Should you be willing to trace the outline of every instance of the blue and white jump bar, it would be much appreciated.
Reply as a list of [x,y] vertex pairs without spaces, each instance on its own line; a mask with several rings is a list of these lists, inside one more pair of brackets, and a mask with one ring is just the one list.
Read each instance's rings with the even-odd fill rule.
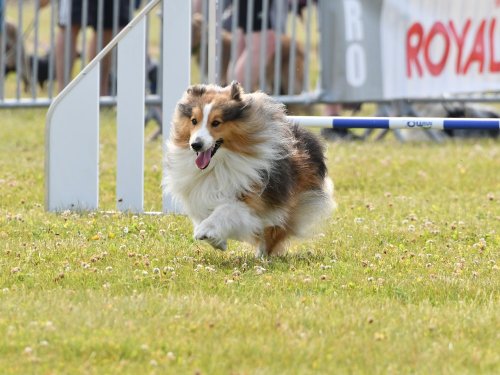
[[412,117],[342,117],[320,116],[288,116],[289,120],[301,126],[310,127],[332,127],[335,129],[349,129],[353,128],[370,129],[427,129],[450,130],[467,130],[471,129],[480,130],[500,130],[500,119],[476,118],[434,118]]

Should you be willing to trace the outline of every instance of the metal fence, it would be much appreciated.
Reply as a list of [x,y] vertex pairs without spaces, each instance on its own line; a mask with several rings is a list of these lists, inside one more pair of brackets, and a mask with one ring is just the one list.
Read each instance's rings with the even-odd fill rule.
[[[65,85],[122,29],[146,1],[132,0],[82,0],[78,1],[56,0],[0,0],[0,8],[3,16],[0,20],[0,107],[48,106]],[[157,74],[158,61],[160,54],[160,28],[161,20],[157,12],[148,17],[148,53],[145,57],[149,63],[148,68],[151,78]],[[101,104],[114,104],[116,100],[116,51],[110,55],[109,68],[102,68]],[[149,100],[159,102],[155,89],[151,82]]]
[[[192,0],[192,82],[213,82],[223,85],[235,79],[241,82],[247,91],[259,89],[268,93],[285,103],[313,104],[323,102],[343,102],[343,89],[326,87],[321,74],[337,64],[326,56],[324,43],[328,34],[327,49],[332,38],[342,45],[342,33],[326,33],[331,26],[325,20],[326,9],[335,5],[341,14],[346,2],[338,0]],[[150,0],[0,0],[0,107],[48,106],[57,94],[124,25],[124,19],[130,19]],[[162,95],[160,82],[162,74],[161,10],[159,6],[147,19],[147,89],[146,104],[160,104]],[[110,68],[103,68],[101,82],[101,105],[116,105],[116,52],[112,52],[109,63]],[[433,102],[450,101],[469,102],[500,101],[500,95],[489,93],[425,99]],[[349,4],[372,5],[369,0],[351,0]],[[83,10],[71,19],[67,17],[79,6]],[[323,95],[325,90],[333,90],[333,95]],[[72,28],[62,28],[60,24],[72,24]],[[341,28],[339,19],[335,30]],[[388,102],[381,97],[377,102]],[[176,56],[163,56],[173,60]]]
[[[218,0],[215,10],[217,40],[209,44],[209,30],[211,26],[208,0],[192,0],[192,30],[193,82],[205,82],[209,80],[222,85],[233,79],[239,80],[247,90],[260,89],[278,97],[285,103],[311,101],[305,97],[315,91],[316,83],[309,72],[317,69],[316,45],[318,37],[314,19],[316,6],[312,0],[278,0],[272,1]],[[0,0],[3,18],[0,22],[0,107],[48,106],[61,89],[81,70],[104,44],[121,30],[124,7],[129,20],[147,1],[136,0],[84,0],[76,1],[54,0]],[[158,82],[161,78],[161,8],[148,16],[147,29],[147,103],[156,104],[161,102]],[[101,78],[101,105],[112,105],[116,103],[116,54],[112,53],[109,71],[101,71],[107,76]],[[209,77],[209,49],[216,48],[215,76]],[[260,5],[263,18],[270,21],[257,26],[257,18],[253,17]],[[67,18],[80,2],[82,7],[79,17]],[[253,39],[251,30],[258,31],[259,39]],[[69,24],[73,27],[60,27]]]
[[[223,85],[235,79],[242,83],[247,91],[259,90],[267,92],[285,102],[304,101],[303,96],[315,90],[315,83],[310,74],[313,63],[316,73],[318,68],[317,44],[318,36],[316,25],[316,3],[311,0],[264,0],[258,1],[228,0],[220,1],[213,18],[217,20],[215,33],[218,37],[215,43],[207,43],[209,26],[214,24],[210,20],[209,1],[195,1],[193,19],[192,49],[200,69],[200,82],[214,81]],[[213,79],[209,79],[209,46],[215,45],[216,69]]]

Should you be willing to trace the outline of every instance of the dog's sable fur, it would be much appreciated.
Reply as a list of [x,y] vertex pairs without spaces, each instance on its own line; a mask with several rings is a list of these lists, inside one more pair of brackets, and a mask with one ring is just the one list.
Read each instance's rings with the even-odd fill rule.
[[244,93],[237,81],[226,87],[211,85],[196,85],[189,87],[177,106],[173,119],[170,137],[167,143],[165,190],[180,202],[193,222],[195,239],[205,240],[218,249],[226,249],[228,238],[248,242],[256,247],[258,256],[284,254],[291,236],[307,236],[318,222],[330,216],[335,206],[333,195],[333,184],[327,174],[322,145],[314,135],[290,123],[287,119],[284,106],[264,93]]

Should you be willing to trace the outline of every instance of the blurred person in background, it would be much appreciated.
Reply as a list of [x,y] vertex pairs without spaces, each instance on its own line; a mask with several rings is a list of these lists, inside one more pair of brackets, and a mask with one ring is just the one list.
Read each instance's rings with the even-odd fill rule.
[[[130,0],[91,0],[87,0],[87,23],[82,26],[82,18],[84,9],[85,1],[81,0],[59,0],[58,19],[59,30],[56,37],[56,77],[59,91],[61,91],[67,84],[72,72],[74,62],[77,55],[76,43],[80,31],[85,29],[89,25],[94,31],[90,40],[88,54],[90,60],[98,54],[97,48],[99,44],[98,36],[99,24],[98,26],[99,14],[99,5],[102,4],[102,38],[101,43],[102,47],[106,46],[113,37],[114,11],[114,3],[118,2],[118,13],[117,17],[118,23],[118,30],[122,29],[130,21]],[[111,54],[108,54],[101,62],[101,70],[100,95],[108,95],[109,89],[109,78],[111,67]],[[67,46],[66,35],[69,31],[69,55],[67,55],[66,48]],[[47,5],[51,0],[41,0],[41,6]]]
[[[246,64],[250,64],[251,78],[250,86],[252,91],[258,87],[260,60],[260,47],[264,42],[266,45],[266,55],[263,62],[267,66],[275,52],[275,44],[276,36],[271,19],[272,19],[273,0],[268,1],[269,6],[267,19],[263,19],[264,15],[263,0],[254,0],[253,5],[252,23],[250,30],[248,30],[247,20],[248,4],[250,0],[240,0],[237,14],[236,15],[238,28],[234,37],[238,38],[238,46],[237,57],[233,67],[228,70],[227,82],[231,82],[232,78],[242,83],[245,83],[245,70]],[[252,54],[246,44],[246,35],[248,31],[252,32],[251,33]],[[266,29],[265,41],[262,30]]]

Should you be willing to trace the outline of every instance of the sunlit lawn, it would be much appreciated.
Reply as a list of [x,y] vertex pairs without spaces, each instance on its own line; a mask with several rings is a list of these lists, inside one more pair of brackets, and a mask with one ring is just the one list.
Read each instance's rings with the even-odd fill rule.
[[[0,110],[0,374],[106,374],[110,373],[205,374],[403,374],[495,374],[500,372],[499,329],[500,172],[500,143],[493,140],[399,143],[390,136],[380,142],[330,143],[327,151],[329,171],[334,181],[339,209],[312,239],[294,243],[287,257],[257,260],[248,246],[231,241],[228,252],[220,252],[192,239],[192,226],[185,217],[169,215],[133,215],[114,213],[115,192],[116,134],[114,109],[102,110],[100,178],[101,212],[53,214],[44,210],[44,126],[46,109]],[[161,211],[161,141],[146,143],[145,210]],[[6,86],[7,97],[15,92],[15,78],[10,76]],[[154,123],[146,127],[148,137],[156,130]],[[311,75],[317,76],[317,62],[313,61]],[[14,18],[16,7],[10,2],[9,14]],[[44,26],[49,21],[47,9],[42,14]],[[41,38],[46,41],[49,33],[44,27]],[[34,13],[26,12],[25,26]],[[193,69],[193,82],[198,80],[197,72]]]
[[[4,374],[131,373],[274,374],[293,373],[409,373],[446,374],[499,372],[499,283],[500,213],[499,143],[491,140],[432,143],[399,144],[390,137],[381,142],[335,143],[328,145],[328,169],[335,182],[339,208],[317,236],[306,242],[295,242],[287,257],[257,261],[248,247],[232,241],[227,252],[219,252],[193,240],[190,222],[180,215],[141,216],[107,213],[47,213],[44,209],[44,110],[1,110],[0,117],[0,373]],[[101,137],[101,196],[103,211],[114,210],[115,142],[114,110],[104,110]],[[146,145],[146,210],[161,211],[161,141]],[[147,133],[154,131],[154,125],[148,125]]]

